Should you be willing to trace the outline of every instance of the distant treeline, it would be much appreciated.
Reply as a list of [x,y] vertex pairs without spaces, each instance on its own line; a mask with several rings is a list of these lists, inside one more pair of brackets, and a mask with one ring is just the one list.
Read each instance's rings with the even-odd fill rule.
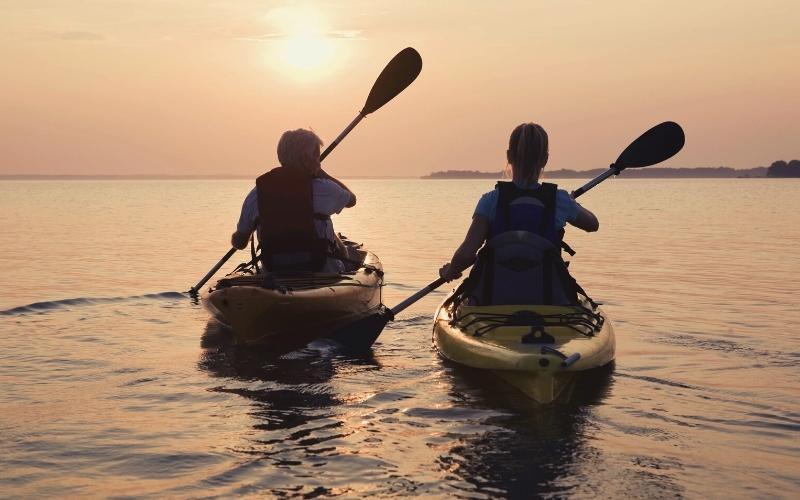
[[[627,169],[624,174],[624,178],[735,178],[778,177],[800,177],[800,160],[793,160],[789,162],[776,161],[769,167],[758,167],[747,169],[736,169],[728,167],[665,168],[652,167],[640,169]],[[503,171],[488,172],[465,170],[448,170],[446,171],[438,171],[422,177],[424,179],[498,179],[503,177]],[[608,169],[602,168],[580,171],[567,169],[553,170],[546,170],[546,177],[551,178],[594,178]]]
[[256,176],[234,175],[223,174],[215,175],[198,175],[140,174],[4,174],[0,176],[0,180],[111,180],[115,181],[128,180],[218,180],[241,179],[251,179]]
[[795,159],[788,162],[782,161],[773,162],[771,166],[767,170],[766,177],[784,178],[792,177],[795,178],[800,178],[800,160]]

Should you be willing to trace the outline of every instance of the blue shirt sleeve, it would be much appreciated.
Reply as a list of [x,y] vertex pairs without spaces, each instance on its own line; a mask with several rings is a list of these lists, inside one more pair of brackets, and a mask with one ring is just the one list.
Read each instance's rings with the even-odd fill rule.
[[566,190],[558,189],[556,197],[556,206],[555,217],[557,226],[563,228],[567,222],[571,222],[575,220],[578,210],[578,204],[570,195]]
[[313,184],[313,207],[315,212],[326,215],[330,215],[339,214],[351,200],[351,196],[349,192],[331,180],[327,179],[314,179]]
[[237,224],[237,232],[238,232],[250,235],[256,228],[256,221],[258,217],[258,200],[256,188],[253,188],[245,198],[241,211],[239,220]]
[[475,209],[473,216],[479,215],[485,217],[491,221],[495,216],[498,194],[497,190],[493,190],[482,195]]

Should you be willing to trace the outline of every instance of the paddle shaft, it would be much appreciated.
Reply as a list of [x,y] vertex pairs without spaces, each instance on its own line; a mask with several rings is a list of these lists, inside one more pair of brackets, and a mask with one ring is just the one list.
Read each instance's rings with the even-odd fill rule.
[[441,278],[439,278],[401,302],[390,310],[392,316],[398,314],[443,284],[448,280]]
[[349,124],[329,146],[321,153],[320,158],[320,162],[324,160],[328,155],[352,130],[366,115],[359,112],[355,119]]
[[201,287],[224,265],[237,250],[238,248],[232,247],[214,267],[193,287],[189,291],[190,294],[196,295]]
[[607,171],[601,174],[590,181],[581,187],[571,193],[572,198],[575,199],[605,180],[610,177],[614,175],[618,175],[623,169],[619,169],[613,165]]

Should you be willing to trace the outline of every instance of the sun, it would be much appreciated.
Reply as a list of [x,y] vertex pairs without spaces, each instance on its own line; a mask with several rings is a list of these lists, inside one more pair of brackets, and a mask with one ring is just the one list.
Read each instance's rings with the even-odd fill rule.
[[267,19],[277,34],[274,38],[274,43],[270,58],[278,70],[298,79],[307,79],[320,76],[325,73],[332,71],[336,57],[334,42],[328,35],[329,27],[326,19],[320,10],[310,5],[295,5],[274,9],[268,14]]
[[333,53],[333,49],[331,41],[324,36],[313,33],[298,33],[288,37],[282,41],[279,51],[279,56],[282,63],[292,70],[308,73],[323,69],[326,63],[330,61]]

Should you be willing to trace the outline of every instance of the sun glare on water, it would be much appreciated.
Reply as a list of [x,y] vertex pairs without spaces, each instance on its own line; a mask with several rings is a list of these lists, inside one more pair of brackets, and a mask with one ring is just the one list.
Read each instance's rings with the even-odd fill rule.
[[336,52],[333,40],[328,36],[329,28],[325,18],[320,11],[310,6],[294,6],[272,10],[267,19],[279,35],[275,40],[274,50],[270,57],[277,69],[291,77],[304,80],[318,77],[333,70],[336,57]]

